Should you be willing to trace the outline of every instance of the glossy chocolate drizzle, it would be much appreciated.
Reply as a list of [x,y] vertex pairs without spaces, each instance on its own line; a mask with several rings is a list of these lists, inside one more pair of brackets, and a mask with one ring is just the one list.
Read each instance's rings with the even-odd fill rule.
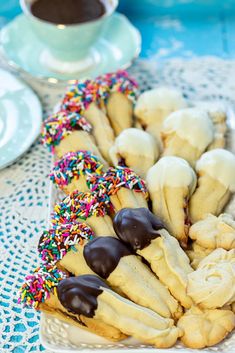
[[103,291],[102,287],[110,288],[97,276],[93,275],[80,275],[82,276],[72,277],[66,278],[59,282],[57,289],[58,298],[61,303],[69,312],[91,318],[95,316],[95,312],[98,306],[97,298]]
[[142,249],[149,245],[152,240],[160,236],[158,231],[164,228],[166,228],[162,221],[158,218],[146,208],[124,208],[119,211],[115,216],[113,222],[114,229],[119,238],[123,241],[131,246],[131,248],[135,251]]
[[131,255],[132,253],[125,244],[123,244],[120,240],[110,236],[104,237],[96,238],[86,244],[84,248],[83,254],[88,266],[97,274],[101,277],[106,279],[114,271],[118,264],[121,258],[125,256]]

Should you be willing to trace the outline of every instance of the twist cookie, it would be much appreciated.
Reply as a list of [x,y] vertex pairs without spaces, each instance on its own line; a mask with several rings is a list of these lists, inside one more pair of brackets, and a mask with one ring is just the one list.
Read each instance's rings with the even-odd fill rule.
[[198,185],[190,200],[189,206],[190,216],[193,223],[194,223],[204,218],[209,213],[215,215],[219,215],[228,201],[231,195],[235,190],[235,155],[228,151],[223,149],[215,149],[203,154],[196,164],[196,170],[198,174]]
[[87,151],[80,150],[76,152],[69,152],[64,155],[61,159],[56,162],[52,171],[50,174],[50,178],[54,184],[55,184],[67,194],[68,194],[76,190],[84,192],[89,191],[89,189],[86,181],[86,177],[94,173],[97,174],[101,174],[103,170],[103,166],[99,159],[99,158]]
[[204,265],[211,264],[218,264],[224,262],[228,262],[233,264],[234,266],[235,260],[235,249],[230,249],[232,250],[227,251],[221,248],[220,248],[213,251],[200,262],[200,267],[203,267]]
[[88,183],[90,188],[92,192],[97,193],[98,197],[104,198],[108,196],[110,199],[116,213],[120,209],[127,207],[135,208],[142,207],[148,207],[147,201],[148,199],[148,194],[145,183],[134,171],[130,169],[125,167],[118,166],[116,167],[110,167],[103,175],[99,176],[92,175],[92,176],[88,178]]
[[128,335],[131,335],[145,343],[152,344],[160,348],[173,346],[182,332],[179,328],[175,327],[173,319],[164,318],[151,310],[140,306],[122,297],[110,289],[99,277],[92,275],[85,275],[81,276],[67,278],[60,282],[57,288],[58,296],[61,303],[69,312],[95,319],[98,321],[102,321],[108,325],[114,324],[116,328]]
[[65,269],[71,273],[78,275],[84,274],[93,273],[89,266],[88,267],[84,258],[83,253],[84,245],[94,237],[94,233],[91,228],[84,223],[80,223],[76,223],[62,224],[57,225],[53,228],[49,229],[48,231],[44,231],[40,238],[38,245],[38,249],[39,255],[43,263],[55,265],[59,268]]
[[213,251],[213,249],[211,249],[205,248],[201,246],[195,241],[193,241],[189,249],[186,250],[186,252],[190,260],[190,263],[193,268],[193,269],[197,269],[198,266],[201,261]]
[[52,224],[69,223],[77,221],[80,222],[84,222],[92,228],[96,236],[104,236],[111,235],[116,236],[113,228],[112,220],[108,214],[111,207],[110,201],[107,197],[105,198],[98,198],[96,193],[89,193],[91,192],[84,193],[75,191],[65,198],[59,203],[55,205],[51,220]]
[[[108,93],[104,90],[99,89],[99,85],[93,80],[80,80],[68,90],[64,96],[61,107],[65,110],[71,112],[75,112],[80,114],[84,116],[89,122],[92,126],[92,133],[95,139],[97,145],[103,156],[105,160],[109,161],[109,156],[108,152],[114,141],[114,133],[107,116],[105,112],[99,104],[103,101],[100,99],[105,97]],[[84,148],[77,148],[80,149],[90,149]]]
[[213,140],[208,147],[207,150],[209,150],[217,148],[224,148],[226,144],[225,133],[226,135],[227,127],[226,121],[227,119],[227,114],[226,110],[227,110],[223,103],[219,102],[209,101],[203,101],[199,102],[196,102],[194,107],[199,108],[205,110],[208,114],[214,126],[215,133],[214,134],[214,138]]
[[140,95],[137,100],[134,112],[136,117],[137,122],[136,126],[141,127],[146,131],[153,135],[159,140],[160,138],[160,133],[164,119],[171,113],[175,111],[186,107],[186,103],[181,93],[173,88],[159,87],[146,91]]
[[95,155],[99,157],[103,164],[107,165],[107,164],[102,157],[91,135],[92,127],[89,123],[84,117],[77,113],[73,112],[69,113],[62,110],[48,117],[44,122],[42,127],[41,138],[42,143],[48,147],[51,152],[56,154],[59,158],[69,152],[75,152],[79,150],[89,150]]
[[186,347],[193,348],[202,348],[212,346],[220,342],[234,329],[235,325],[235,316],[233,312],[229,310],[213,309],[204,309],[204,310],[194,306],[185,313],[178,321],[177,326],[182,329],[183,333],[181,340]]
[[151,135],[146,132],[139,129],[133,128],[123,130],[118,137],[116,137],[114,145],[110,148],[110,157],[112,161],[115,166],[122,164],[132,169],[139,175],[144,179],[148,170],[156,161],[159,155],[159,149],[155,140]]
[[161,135],[163,143],[163,155],[165,156],[174,155],[182,158],[188,161],[193,166],[201,155],[213,140],[214,136],[214,129],[213,124],[207,113],[205,111],[194,108],[187,108],[171,113],[165,121],[164,121]]
[[189,227],[188,206],[188,201],[196,186],[196,176],[193,170],[187,162],[181,158],[172,156],[162,157],[153,167],[148,170],[146,181],[152,202],[152,206],[154,214],[163,220],[171,234],[177,238],[181,244],[184,248],[187,244]]
[[200,262],[197,270],[189,274],[188,277],[187,293],[194,301],[198,305],[202,308],[206,308],[211,309],[223,307],[225,305],[229,305],[235,301],[235,250],[231,250],[228,252],[222,249],[217,249]]
[[147,209],[143,208],[135,209],[129,209],[125,208],[118,212],[114,218],[114,228],[119,238],[125,242],[138,254],[148,261],[153,271],[166,286],[174,297],[180,302],[183,307],[188,308],[193,304],[191,298],[187,295],[186,290],[188,280],[187,275],[194,271],[189,264],[189,259],[181,248],[177,240],[168,233],[163,223]]
[[84,257],[90,269],[107,281],[108,284],[113,288],[117,288],[134,302],[138,304],[153,310],[163,317],[170,317],[172,316],[178,318],[182,313],[182,309],[178,303],[170,294],[166,287],[159,281],[145,264],[141,260],[141,259],[132,253],[127,246],[118,239],[111,237],[93,239],[84,246]]
[[20,290],[20,296],[18,302],[24,305],[47,313],[70,324],[75,325],[82,329],[92,332],[113,341],[119,341],[127,337],[119,330],[111,325],[108,325],[99,320],[70,312],[63,305],[58,298],[57,293],[57,288],[59,283],[69,275],[53,266],[43,265],[35,270],[32,275],[28,275],[25,280],[25,282]]
[[209,214],[202,220],[195,223],[190,229],[189,234],[190,238],[194,240],[201,246],[210,249],[222,248],[226,250],[235,249],[235,222],[230,214],[222,214],[217,217],[211,214]]
[[118,135],[125,129],[127,129],[133,126],[133,105],[136,101],[138,93],[138,85],[136,81],[128,75],[127,71],[120,70],[115,73],[110,73],[100,76],[95,79],[101,91],[106,93],[104,102],[106,106],[107,114],[116,135]]

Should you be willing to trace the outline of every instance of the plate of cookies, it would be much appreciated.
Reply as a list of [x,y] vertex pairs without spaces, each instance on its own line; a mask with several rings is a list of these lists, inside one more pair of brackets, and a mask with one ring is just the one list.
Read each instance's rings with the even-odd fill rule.
[[235,326],[235,222],[233,217],[235,208],[233,197],[235,190],[235,161],[232,123],[233,111],[222,102],[188,102],[178,90],[168,87],[158,87],[139,93],[137,82],[124,70],[90,79],[79,81],[67,90],[56,112],[43,121],[41,141],[54,155],[54,165],[50,173],[51,187],[51,206],[48,229],[42,232],[38,243],[39,265],[34,272],[28,275],[20,291],[19,302],[42,312],[41,321],[41,339],[43,346],[49,350],[60,352],[87,352],[108,350],[127,352],[135,350],[142,352],[166,351],[173,352],[206,351],[233,352],[235,345],[233,330]]

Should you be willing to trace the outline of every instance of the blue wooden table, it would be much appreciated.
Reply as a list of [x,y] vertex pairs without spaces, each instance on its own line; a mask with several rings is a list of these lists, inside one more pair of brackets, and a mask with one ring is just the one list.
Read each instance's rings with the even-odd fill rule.
[[[142,47],[141,58],[154,57],[158,60],[176,56],[187,57],[207,55],[214,55],[226,58],[235,58],[235,0],[120,0],[118,11],[125,13],[133,23],[141,31],[143,42]],[[19,4],[19,0],[0,0],[0,26],[2,26],[21,12]]]

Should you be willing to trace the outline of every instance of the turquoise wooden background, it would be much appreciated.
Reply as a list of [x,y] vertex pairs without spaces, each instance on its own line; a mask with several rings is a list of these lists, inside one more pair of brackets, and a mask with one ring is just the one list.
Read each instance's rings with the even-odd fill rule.
[[[141,57],[147,57],[154,56],[158,60],[177,56],[190,57],[193,55],[216,55],[225,58],[235,58],[235,0],[132,0],[120,0],[119,11],[125,13],[141,32],[143,40]],[[0,26],[2,26],[21,12],[18,0],[0,0]]]

